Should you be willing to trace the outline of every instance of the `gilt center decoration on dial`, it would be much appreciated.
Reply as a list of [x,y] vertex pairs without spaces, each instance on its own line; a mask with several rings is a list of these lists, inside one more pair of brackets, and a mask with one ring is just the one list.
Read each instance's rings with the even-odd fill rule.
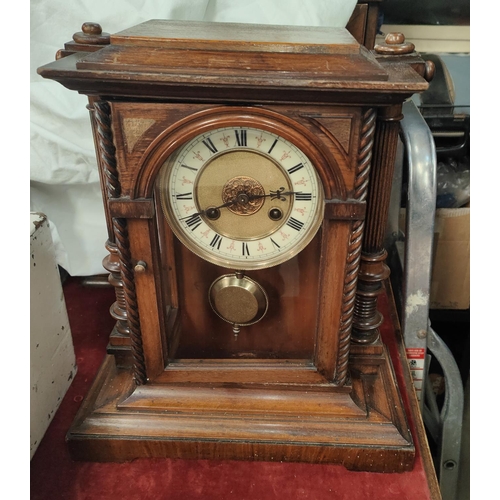
[[179,148],[163,165],[160,176],[160,193],[163,211],[174,233],[184,245],[200,257],[217,265],[238,270],[260,269],[276,265],[293,257],[309,243],[319,229],[323,217],[324,199],[322,185],[310,160],[297,146],[277,134],[251,127],[224,127],[202,133]]
[[[232,212],[238,215],[250,215],[255,213],[263,206],[265,199],[265,191],[262,185],[253,178],[244,176],[239,176],[229,180],[223,188],[222,195],[223,202],[228,204],[227,208]],[[237,199],[236,203],[231,202]]]

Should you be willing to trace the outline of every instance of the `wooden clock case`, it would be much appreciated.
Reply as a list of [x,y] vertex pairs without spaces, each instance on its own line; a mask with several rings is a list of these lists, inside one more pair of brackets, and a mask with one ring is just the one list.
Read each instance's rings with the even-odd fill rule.
[[[377,332],[382,320],[376,301],[388,273],[383,242],[402,103],[414,93],[426,90],[429,68],[399,34],[370,52],[342,29],[195,23],[153,20],[112,36],[102,33],[99,26],[88,22],[58,54],[56,61],[38,69],[41,75],[88,96],[109,234],[105,263],[118,300],[110,308],[118,323],[112,332],[105,361],[68,434],[68,444],[74,459],[119,461],[142,457],[208,458],[341,463],[351,469],[391,472],[412,469],[415,450],[389,356]],[[325,192],[324,221],[314,240],[293,259],[269,269],[247,273],[269,292],[269,312],[263,320],[244,329],[235,342],[229,326],[218,318],[207,304],[207,289],[215,278],[232,270],[219,268],[190,253],[174,236],[160,208],[157,176],[164,162],[180,145],[205,130],[232,125],[260,128],[279,134],[302,149],[316,167]]]

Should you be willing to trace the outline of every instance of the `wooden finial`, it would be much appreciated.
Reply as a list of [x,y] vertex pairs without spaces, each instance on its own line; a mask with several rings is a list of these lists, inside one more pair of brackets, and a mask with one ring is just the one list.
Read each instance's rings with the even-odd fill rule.
[[405,41],[405,37],[403,33],[399,32],[391,32],[393,33],[388,33],[385,38],[385,43],[389,45],[400,45],[404,43]]
[[110,37],[109,33],[103,33],[101,27],[98,23],[90,22],[85,22],[82,26],[82,31],[74,34],[72,39],[77,43],[81,44],[102,45],[106,45],[110,43]]
[[411,53],[416,49],[413,43],[405,41],[405,37],[403,33],[395,32],[386,35],[384,43],[375,45],[374,49],[377,54],[386,55],[396,55],[407,54]]
[[425,66],[424,77],[427,82],[431,82],[434,76],[436,68],[434,62],[430,60],[425,61]]

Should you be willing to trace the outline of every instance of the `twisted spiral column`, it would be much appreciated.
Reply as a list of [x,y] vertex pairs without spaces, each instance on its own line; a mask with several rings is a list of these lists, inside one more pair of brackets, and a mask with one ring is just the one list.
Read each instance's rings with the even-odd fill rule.
[[377,341],[379,337],[379,327],[383,321],[383,317],[377,309],[378,296],[383,291],[383,282],[389,275],[390,271],[385,262],[387,254],[384,248],[384,242],[387,218],[389,209],[391,186],[394,169],[399,129],[399,122],[402,117],[400,105],[381,109],[378,116],[373,148],[373,154],[367,198],[367,207],[356,298],[354,312],[352,334],[352,341],[361,344],[371,344]]
[[[346,266],[346,273],[344,281],[342,310],[339,334],[339,347],[336,373],[334,382],[338,385],[345,385],[348,374],[348,366],[351,335],[355,305],[358,274],[360,264],[364,226],[364,221],[360,220],[353,223],[349,244]],[[376,120],[376,112],[372,109],[368,109],[364,114],[362,123],[360,145],[358,153],[354,195],[355,201],[364,201],[367,195]]]
[[136,384],[139,385],[146,383],[147,379],[141,332],[134,277],[126,219],[118,218],[113,218],[113,225],[120,262],[121,275],[123,284],[123,297],[126,305],[127,319],[129,328],[132,351],[134,362],[134,379]]
[[121,187],[119,181],[119,177],[116,159],[116,150],[113,141],[111,126],[111,110],[108,102],[102,101],[96,101],[94,105],[95,112],[94,116],[95,122],[95,129],[97,137],[100,158],[103,166],[104,186],[107,198],[118,198],[121,193]]
[[[109,103],[102,101],[95,101],[90,108],[100,169],[101,185],[105,202],[105,210],[109,236],[105,246],[110,253],[103,261],[104,268],[110,272],[108,280],[115,288],[116,300],[110,309],[111,316],[117,320],[115,330],[119,336],[129,339],[134,363],[134,379],[137,385],[143,384],[147,381],[135,285],[132,266],[127,225],[126,219],[118,218],[111,218],[107,206],[108,200],[121,197],[121,188],[111,125],[111,109]],[[113,346],[113,335],[109,344]]]
[[[111,125],[111,113],[109,103],[102,101],[96,101],[91,108],[94,135],[99,158],[102,191],[105,205],[109,199],[118,198],[121,193],[121,189],[116,159],[116,149],[113,143]],[[103,266],[109,273],[108,281],[115,288],[116,302],[110,307],[110,314],[116,321],[115,330],[121,337],[128,337],[130,333],[127,321],[126,305],[124,295],[120,266],[120,261],[115,241],[113,222],[107,209],[105,211],[108,228],[108,240],[105,245],[109,253],[102,262]]]

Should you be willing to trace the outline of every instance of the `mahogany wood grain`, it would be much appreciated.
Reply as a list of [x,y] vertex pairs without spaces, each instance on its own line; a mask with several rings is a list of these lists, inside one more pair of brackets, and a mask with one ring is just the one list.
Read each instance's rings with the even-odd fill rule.
[[114,198],[109,200],[109,212],[112,217],[133,218],[152,219],[155,213],[154,204],[151,199],[139,199],[133,200],[126,198]]
[[153,253],[157,246],[150,240],[155,232],[155,225],[150,221],[143,219],[130,219],[128,223],[132,269],[140,261],[145,262],[144,271],[140,272],[134,271],[134,281],[136,290],[138,313],[141,320],[140,324],[143,354],[147,379],[153,378],[163,371],[168,354],[164,352],[165,346],[165,326],[163,312],[164,307],[157,292],[156,268]]
[[[359,44],[365,45],[366,27],[368,19],[368,15],[369,7],[367,3],[358,3],[354,9],[352,14],[346,26],[346,28],[353,36]],[[367,48],[373,48],[372,46]]]
[[137,385],[146,383],[147,379],[146,358],[145,360],[140,313],[138,307],[138,303],[134,270],[135,263],[132,261],[131,244],[129,236],[129,223],[127,219],[119,218],[113,218],[113,226],[120,263],[120,272],[123,285],[122,287],[129,329],[130,344],[131,352],[133,359],[133,369],[134,379]]
[[[338,158],[338,145],[332,141],[321,141],[308,126],[290,118],[286,108],[281,108],[279,113],[260,107],[225,106],[206,109],[200,109],[171,124],[152,140],[148,144],[137,164],[133,164],[133,190],[129,193],[132,198],[151,197],[159,170],[167,159],[185,142],[202,133],[217,128],[234,125],[260,128],[278,135],[290,141],[306,153],[315,166],[322,183],[326,199],[347,199],[347,192]],[[168,107],[163,110],[168,113]]]
[[[323,236],[321,249],[320,272],[321,278],[318,300],[318,321],[315,345],[315,355],[314,360],[319,372],[329,381],[334,381],[339,361],[339,335],[342,318],[342,308],[344,297],[344,287],[345,265],[348,256],[349,238],[351,231],[351,224],[330,220],[325,220],[322,229]],[[335,259],[329,258],[333,254],[337,255]]]
[[[413,94],[427,88],[425,63],[415,54],[389,56],[368,51],[345,30],[251,27],[239,30],[224,24],[152,21],[113,36],[97,50],[85,36],[75,45],[68,44],[57,60],[39,69],[41,75],[91,97],[96,145],[110,236],[108,264],[117,288],[117,311],[126,312],[131,363],[126,365],[116,351],[107,358],[69,433],[68,443],[74,459],[125,460],[141,457],[217,458],[341,463],[351,469],[390,472],[409,470],[416,454],[388,353],[378,337],[377,299],[386,275],[382,243],[401,104]],[[192,254],[176,239],[162,214],[157,177],[166,159],[187,141],[214,128],[234,125],[259,127],[283,137],[301,148],[317,169],[325,194],[325,216],[321,230],[301,253],[277,267],[247,273],[268,290],[270,310],[260,322],[243,329],[236,342],[230,327],[211,310],[207,298],[208,287],[219,275],[233,271],[214,266]],[[374,19],[369,10],[378,2],[369,2],[362,10],[365,36],[372,38]],[[353,324],[356,343],[350,343]]]
[[[112,71],[78,68],[78,64],[84,57],[84,53],[76,53],[62,58],[39,69],[41,76],[55,80],[70,89],[79,91],[89,95],[109,95],[131,98],[139,93],[145,98],[155,100],[190,100],[194,102],[213,102],[226,103],[230,102],[263,103],[281,102],[296,103],[316,103],[327,104],[337,102],[358,104],[364,102],[370,105],[396,103],[410,97],[416,92],[421,92],[427,89],[428,85],[424,78],[416,78],[415,66],[420,65],[424,74],[425,63],[414,59],[414,67],[404,64],[399,65],[391,64],[382,57],[379,63],[372,54],[362,51],[359,63],[371,61],[375,68],[382,67],[388,76],[384,80],[345,78],[340,74],[338,79],[330,78],[327,72],[324,78],[311,79],[307,72],[302,75],[296,75],[292,78],[275,71],[268,75],[250,72],[238,73],[221,69],[213,75],[207,66],[204,74],[200,74],[196,67],[191,75],[186,73],[185,68],[181,68],[176,72],[159,71],[141,74],[138,70],[128,72],[125,64],[122,71]],[[96,58],[104,49],[87,55]],[[79,77],[76,81],[73,76],[77,70]],[[186,58],[179,57],[179,64]],[[206,97],[208,91],[212,97]],[[197,84],[193,85],[195,79]]]
[[181,317],[181,334],[177,357],[182,358],[285,358],[312,359],[314,347],[314,336],[316,320],[316,309],[318,293],[319,238],[317,236],[299,255],[281,265],[258,271],[244,273],[257,282],[266,290],[269,300],[269,310],[262,320],[255,324],[245,327],[236,339],[232,331],[232,325],[221,320],[213,311],[207,300],[209,287],[216,278],[233,271],[209,264],[196,256],[179,243],[175,247]]
[[326,219],[343,220],[362,220],[365,218],[366,204],[359,202],[339,202],[335,200],[325,202],[325,212],[324,216]]
[[324,386],[331,388],[330,382],[321,375],[310,359],[264,359],[241,358],[229,359],[176,359],[170,362],[164,372],[154,380],[156,384],[190,384],[194,383],[209,384],[241,384],[264,385],[270,383],[274,385],[301,387],[319,387]]
[[373,49],[379,26],[379,5],[383,0],[359,0],[346,26],[346,28],[358,42],[369,49]]
[[[368,358],[364,356],[361,362],[352,361],[354,400],[348,393],[335,391],[330,400],[328,389],[308,390],[306,400],[298,403],[301,392],[293,389],[277,388],[268,393],[269,387],[210,387],[181,385],[179,394],[174,386],[161,386],[149,385],[139,387],[127,398],[131,386],[125,371],[116,368],[111,357],[103,365],[93,389],[68,434],[70,449],[75,459],[92,457],[96,461],[127,460],[138,457],[175,456],[181,458],[211,458],[226,459],[300,461],[319,463],[341,463],[348,468],[381,472],[410,470],[414,449],[404,415],[397,403],[397,391],[385,391],[385,400],[380,400],[381,391],[375,388],[387,385],[395,387],[392,372],[385,357]],[[372,441],[375,432],[384,443],[383,448],[377,447]],[[395,426],[388,417],[404,419]],[[122,389],[116,387],[116,381],[121,381]],[[104,403],[97,408],[97,399]],[[239,404],[238,412],[232,407]]]
[[[306,149],[317,166],[325,189],[327,199],[338,198],[347,199],[353,196],[357,162],[356,151],[361,119],[359,108],[340,106],[317,107],[305,106],[225,107],[191,104],[124,103],[113,102],[111,106],[113,114],[113,136],[116,143],[122,194],[134,198],[150,198],[157,173],[168,156],[190,138],[201,131],[221,126],[230,126],[236,122],[267,129],[272,132],[278,132],[290,140],[298,142],[299,147]],[[128,123],[135,123],[136,127],[131,132]],[[140,123],[146,124],[141,128]]]
[[[179,73],[205,79],[209,67],[212,78],[217,77],[227,84],[234,84],[238,81],[249,84],[256,80],[272,82],[279,81],[286,84],[307,74],[309,82],[317,80],[319,82],[331,77],[347,81],[360,81],[368,79],[374,81],[387,81],[389,77],[386,71],[373,59],[358,55],[354,57],[341,54],[337,55],[323,54],[307,57],[301,54],[289,53],[281,53],[278,59],[274,53],[250,52],[245,50],[240,52],[226,51],[211,51],[207,50],[190,53],[188,58],[185,51],[181,50],[158,48],[154,50],[154,58],[150,57],[153,51],[148,47],[109,46],[78,61],[76,67],[81,70],[104,72],[114,71],[123,72],[146,71],[162,79],[167,75]],[[252,67],[252,73],[247,69]]]
[[[357,406],[350,398],[346,398],[346,391],[342,392],[325,387],[312,389],[308,386],[308,391],[305,395],[299,390],[290,390],[289,386],[274,384],[270,388],[263,384],[243,382],[230,390],[222,383],[203,384],[198,383],[190,385],[174,383],[167,385],[157,385],[153,384],[145,385],[134,392],[117,407],[124,410],[141,409],[151,411],[159,411],[167,409],[174,412],[211,412],[238,417],[241,413],[258,412],[262,414],[287,416],[295,412],[297,406],[301,405],[301,416],[305,417],[340,418],[366,418],[366,411]],[[373,422],[384,422],[388,419],[380,412],[373,417]],[[386,415],[389,410],[384,406]]]

